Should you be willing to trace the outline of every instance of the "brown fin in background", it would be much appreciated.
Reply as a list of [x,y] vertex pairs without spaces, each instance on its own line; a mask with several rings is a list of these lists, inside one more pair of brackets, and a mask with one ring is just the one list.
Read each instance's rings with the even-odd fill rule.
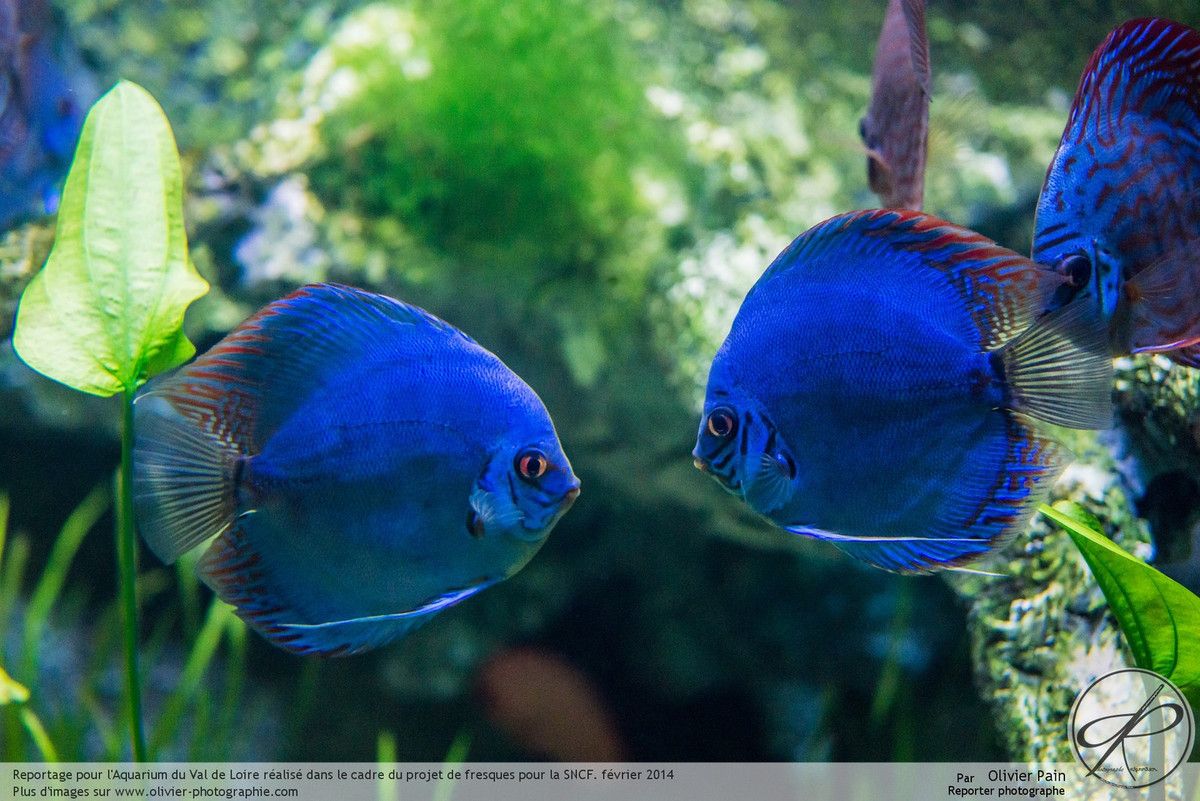
[[868,182],[885,207],[921,210],[923,203],[924,173],[927,147],[930,92],[930,71],[928,41],[926,33],[924,0],[889,0],[888,6],[876,51],[873,71],[871,103],[859,129],[868,153]]
[[545,649],[525,646],[506,649],[491,657],[481,668],[476,678],[476,684],[489,719],[528,753],[568,762],[621,762],[629,759],[629,753],[610,706],[591,678],[561,656]]

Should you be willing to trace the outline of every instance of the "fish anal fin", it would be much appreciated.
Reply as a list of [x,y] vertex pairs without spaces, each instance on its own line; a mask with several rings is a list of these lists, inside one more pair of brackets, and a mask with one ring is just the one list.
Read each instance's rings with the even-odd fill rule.
[[976,563],[1022,531],[1037,504],[1044,498],[1070,457],[1067,450],[1054,440],[1041,435],[1016,416],[996,411],[991,420],[985,446],[965,458],[963,470],[936,521],[920,531],[899,533],[895,536],[848,536],[804,528],[793,528],[788,530],[831,542],[851,556],[889,572],[916,574],[966,567]]
[[1182,366],[1200,369],[1200,345],[1193,345],[1165,353],[1166,356],[1176,363]]
[[281,589],[266,557],[254,547],[242,520],[213,541],[199,562],[198,571],[203,581],[224,601],[235,607],[236,614],[273,644],[291,653],[329,657],[352,655],[370,650],[402,637],[416,629],[438,612],[462,601],[488,586],[491,582],[484,581],[464,589],[453,590],[426,602],[411,610],[328,621],[311,621]]

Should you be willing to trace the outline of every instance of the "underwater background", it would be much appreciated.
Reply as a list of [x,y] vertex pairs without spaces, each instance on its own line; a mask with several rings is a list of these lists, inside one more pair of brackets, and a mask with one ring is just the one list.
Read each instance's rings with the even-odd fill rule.
[[[1124,651],[1102,597],[1065,535],[1039,522],[1011,547],[1014,579],[898,577],[858,564],[832,548],[775,531],[693,469],[690,457],[706,367],[750,284],[793,236],[837,212],[877,205],[867,186],[858,122],[866,107],[883,2],[426,0],[371,2],[80,2],[55,3],[53,42],[73,84],[88,92],[128,77],[149,89],[167,111],[184,159],[191,258],[213,289],[189,310],[185,330],[202,352],[258,307],[306,282],[332,280],[377,290],[422,306],[467,331],[539,390],[585,490],[533,561],[518,576],[445,613],[403,641],[365,656],[329,661],[285,655],[252,635],[193,577],[194,558],[169,569],[141,550],[142,656],[151,753],[164,760],[576,759],[701,760],[979,760],[1069,758],[1063,720],[1076,691]],[[22,685],[60,758],[127,758],[121,709],[120,642],[108,492],[119,453],[118,405],[65,390],[19,363],[9,341],[17,298],[53,242],[53,218],[33,217],[0,237],[0,492],[7,498],[0,580],[0,665]],[[1028,253],[1035,202],[1088,54],[1118,22],[1152,13],[1200,26],[1194,3],[1026,2],[932,2],[927,13],[934,77],[925,209]],[[1079,457],[1058,490],[1093,510],[1119,542],[1196,592],[1200,584],[1195,508],[1200,498],[1195,375],[1156,356],[1121,360],[1116,392],[1122,427],[1070,442]],[[9,704],[0,738],[5,759],[42,757]]]

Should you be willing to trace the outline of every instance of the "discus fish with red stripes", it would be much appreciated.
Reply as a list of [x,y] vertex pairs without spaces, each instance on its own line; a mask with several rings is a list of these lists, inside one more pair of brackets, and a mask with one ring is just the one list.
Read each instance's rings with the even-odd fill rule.
[[1065,278],[973,232],[915,211],[879,210],[845,214],[814,227],[786,248],[751,289],[712,365],[694,454],[697,466],[775,524],[790,532],[828,541],[871,565],[898,572],[925,572],[964,565],[983,556],[1021,529],[1069,458],[1062,446],[1035,425],[1033,418],[1075,428],[1104,428],[1109,424],[1111,367],[1102,319],[1083,303],[1044,316],[1042,312]]
[[266,306],[195,362],[148,387],[135,404],[134,494],[139,528],[149,547],[166,563],[215,536],[200,562],[200,575],[238,614],[273,643],[293,652],[338,655],[361,652],[398,638],[444,609],[517,572],[533,556],[580,490],[545,408],[535,392],[497,358],[453,326],[413,306],[376,294],[336,285],[313,285]]
[[886,207],[921,209],[923,203],[924,173],[927,146],[930,93],[930,68],[924,0],[889,0],[877,47],[873,69],[871,102],[867,113],[860,123],[860,134],[867,149],[867,168],[869,185]]
[[1200,33],[1178,22],[1154,18],[1129,21],[1112,31],[1092,55],[1080,81],[1068,121],[1039,198],[1032,255],[1036,261],[1056,268],[1069,278],[1074,291],[1059,296],[1059,303],[1076,293],[1110,319],[1110,339],[1114,353],[1161,352],[1183,365],[1200,366],[1200,197]]

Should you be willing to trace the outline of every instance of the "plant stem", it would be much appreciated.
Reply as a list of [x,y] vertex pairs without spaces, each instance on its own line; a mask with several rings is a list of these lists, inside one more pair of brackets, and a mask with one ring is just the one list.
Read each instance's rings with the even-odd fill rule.
[[146,749],[142,718],[138,644],[138,605],[136,589],[136,544],[133,515],[132,466],[133,427],[133,390],[126,390],[122,397],[121,460],[117,499],[117,553],[119,588],[123,612],[125,651],[126,693],[128,698],[133,760],[138,763],[146,760]]

